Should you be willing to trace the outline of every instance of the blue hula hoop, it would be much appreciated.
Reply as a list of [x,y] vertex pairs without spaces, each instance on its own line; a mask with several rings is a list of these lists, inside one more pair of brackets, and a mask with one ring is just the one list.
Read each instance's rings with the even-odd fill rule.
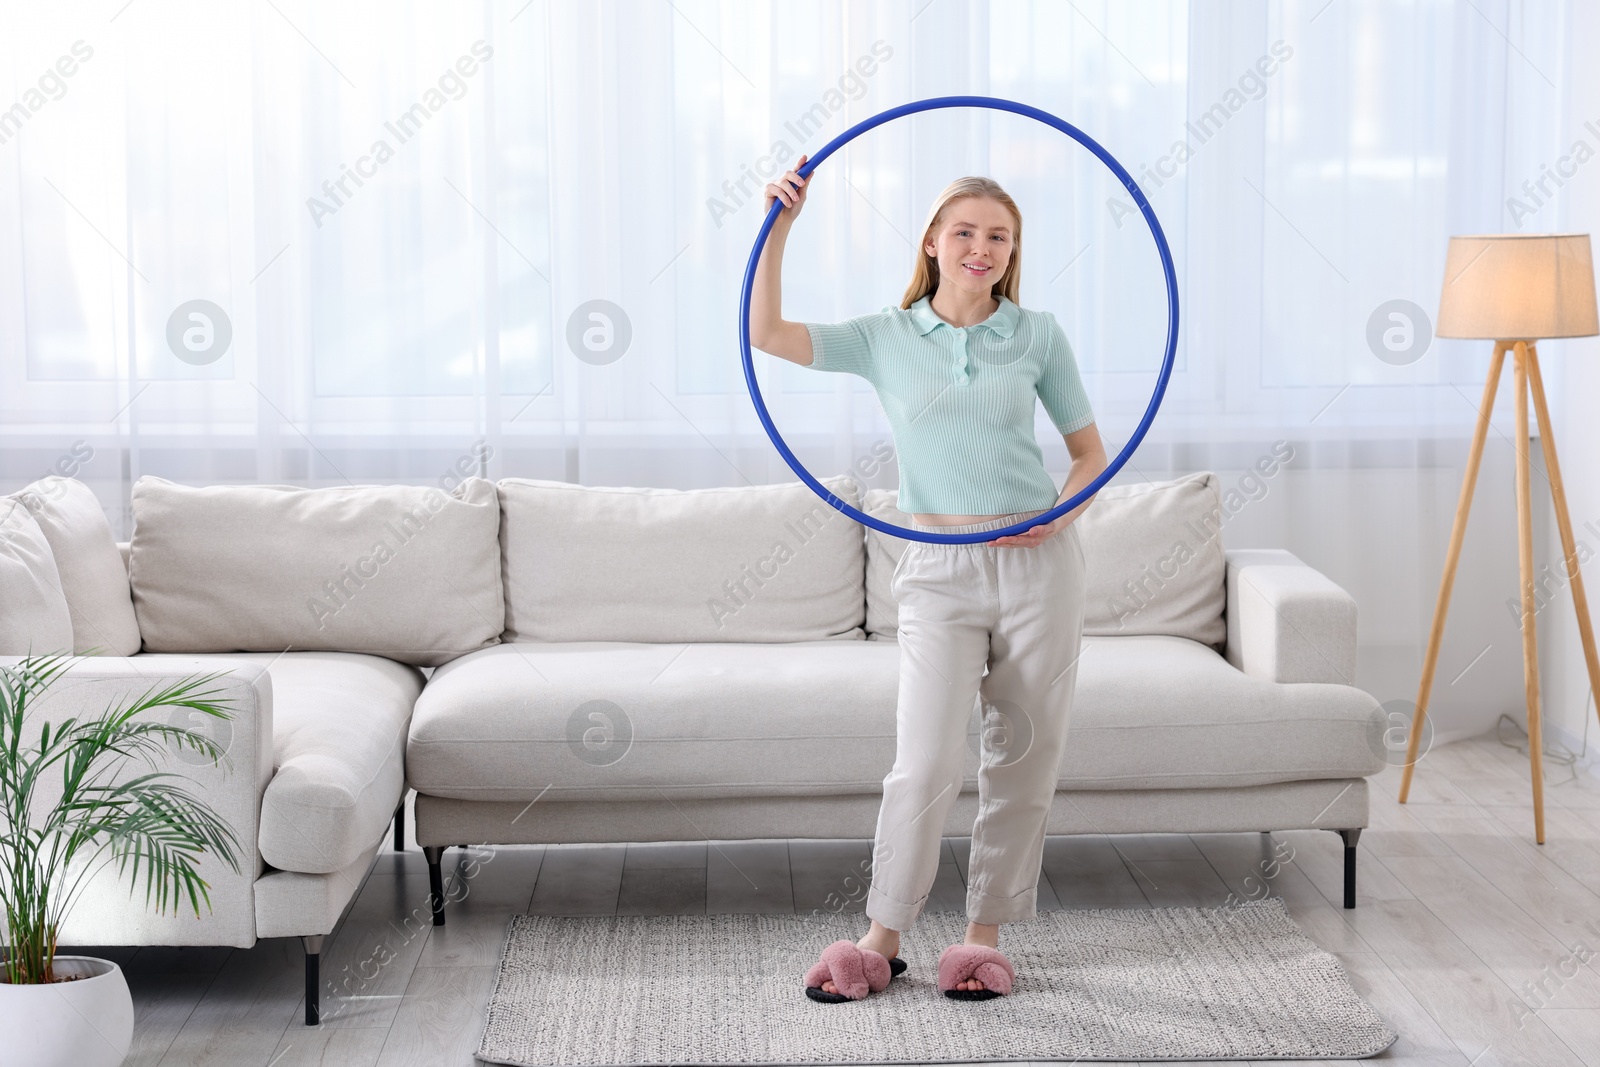
[[944,108],[977,107],[1007,111],[1038,120],[1070,136],[1100,159],[1116,176],[1133,199],[1149,227],[1158,250],[1166,282],[1169,320],[1165,353],[1152,399],[1135,431],[1117,457],[1079,493],[1039,516],[1000,529],[956,534],[929,533],[885,522],[859,511],[827,490],[794,456],[771,419],[755,377],[749,332],[750,304],[756,270],[769,233],[784,203],[774,199],[758,234],[745,272],[740,308],[740,345],[746,383],[757,413],[775,447],[803,482],[829,505],[867,527],[905,539],[931,543],[958,544],[985,542],[1020,533],[1068,513],[1095,493],[1126,464],[1146,434],[1158,410],[1174,366],[1179,326],[1179,299],[1174,266],[1166,238],[1152,207],[1133,178],[1104,147],[1077,127],[1033,106],[999,98],[979,96],[948,96],[915,101],[894,107],[859,123],[838,135],[796,171],[803,179],[844,144],[879,125],[908,114]]

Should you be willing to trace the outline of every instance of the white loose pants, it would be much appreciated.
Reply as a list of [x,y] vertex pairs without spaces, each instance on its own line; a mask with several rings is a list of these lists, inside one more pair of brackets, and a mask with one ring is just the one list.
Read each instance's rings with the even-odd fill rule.
[[[980,712],[979,810],[973,830],[966,905],[968,921],[992,925],[1034,917],[1046,824],[1062,760],[1076,681],[1085,605],[1085,563],[1076,522],[1036,547],[909,542],[891,583],[899,606],[900,671],[896,725],[896,760],[887,776],[875,836],[872,879],[865,914],[892,930],[907,930],[923,909],[937,874],[945,818],[961,787],[975,708]],[[952,533],[1000,529],[1042,514],[1043,508],[970,525],[913,527],[921,531]]]

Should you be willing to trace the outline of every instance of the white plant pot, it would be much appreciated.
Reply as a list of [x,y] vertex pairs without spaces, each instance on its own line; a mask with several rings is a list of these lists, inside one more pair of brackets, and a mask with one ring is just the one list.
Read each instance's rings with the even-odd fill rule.
[[55,956],[54,968],[57,975],[79,975],[75,980],[42,985],[13,985],[0,981],[0,1062],[19,1067],[117,1067],[122,1064],[130,1047],[134,1020],[132,1001],[124,975],[114,962],[83,956]]

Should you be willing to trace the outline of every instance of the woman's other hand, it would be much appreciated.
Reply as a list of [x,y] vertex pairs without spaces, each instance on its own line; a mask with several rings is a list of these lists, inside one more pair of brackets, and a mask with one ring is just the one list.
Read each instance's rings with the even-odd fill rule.
[[1069,523],[1062,517],[1047,523],[1037,525],[1020,534],[998,538],[988,543],[997,545],[1019,547],[1035,547],[1043,543],[1051,537],[1065,530]]

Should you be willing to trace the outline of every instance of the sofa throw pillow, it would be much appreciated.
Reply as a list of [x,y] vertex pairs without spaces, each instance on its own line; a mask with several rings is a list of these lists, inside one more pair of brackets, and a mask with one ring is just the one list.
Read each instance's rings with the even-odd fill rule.
[[420,666],[434,666],[497,642],[505,623],[500,580],[498,499],[492,482],[472,477],[448,494],[441,488],[399,485],[305,489],[287,486],[218,486],[194,488],[147,476],[134,483],[130,572],[134,606],[146,650],[165,652],[328,650],[369,653]]
[[[507,641],[776,642],[862,638],[865,605],[861,528],[799,482],[691,490],[585,486],[562,482],[511,478],[500,481]],[[843,476],[821,480],[830,492],[856,507],[860,498],[854,482]]]
[[106,516],[94,492],[80,480],[49,475],[13,495],[27,507],[50,545],[71,617],[75,653],[132,656],[140,651],[141,641],[125,564]]
[[[1227,636],[1224,616],[1226,565],[1219,533],[1222,515],[1219,480],[1209,470],[1171,480],[1103,487],[1076,521],[1087,564],[1084,634],[1098,636],[1159,634],[1184,637],[1219,648]],[[868,558],[868,631],[876,639],[895,636],[898,610],[889,583],[908,541],[868,529],[866,539]],[[869,490],[863,511],[903,526],[912,520],[895,507],[895,490]]]
[[1167,481],[1104,487],[1079,519],[1088,579],[1084,634],[1100,636],[1161,634],[1188,638],[1220,649],[1227,635],[1224,616],[1226,565],[1220,533],[1222,514],[1219,478],[1207,470]]
[[[902,554],[911,541],[867,527],[865,535],[867,562],[867,590],[866,629],[870,639],[888,639],[897,637],[898,606],[891,590],[892,579]],[[896,506],[897,490],[869,489],[865,494],[862,510],[871,517],[900,526],[909,526],[915,521],[912,515],[900,511]]]
[[13,497],[0,498],[0,655],[11,656],[72,652],[73,646],[72,619],[48,541],[26,506]]

